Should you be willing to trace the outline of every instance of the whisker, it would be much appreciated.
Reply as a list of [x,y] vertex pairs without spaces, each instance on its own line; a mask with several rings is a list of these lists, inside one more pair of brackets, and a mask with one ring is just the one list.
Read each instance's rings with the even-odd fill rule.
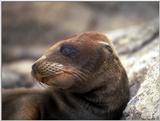
[[33,76],[32,78],[33,84],[35,85],[36,84],[40,84],[38,82],[40,81],[37,81]]
[[40,83],[43,88],[47,88],[49,86],[47,84],[40,82]]
[[86,74],[81,71],[77,70],[79,72],[77,74],[81,76],[85,81],[88,77]]
[[80,75],[82,74],[78,73],[74,73],[80,78],[82,78],[80,79],[85,81],[87,79],[84,77]]
[[86,81],[87,77],[84,73],[78,70],[74,71],[63,70],[65,71],[64,72],[74,75],[75,77],[80,79],[84,81]]

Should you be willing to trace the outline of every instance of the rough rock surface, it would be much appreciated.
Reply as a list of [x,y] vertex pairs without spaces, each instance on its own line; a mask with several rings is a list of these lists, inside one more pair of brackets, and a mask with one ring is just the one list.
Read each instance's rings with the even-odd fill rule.
[[150,66],[148,71],[145,75],[144,81],[141,85],[140,88],[135,96],[130,100],[126,109],[124,112],[124,115],[125,119],[129,120],[134,119],[134,120],[143,119],[149,119],[147,120],[154,119],[159,120],[160,118],[160,80],[159,69],[159,65],[158,58],[156,58],[155,62],[153,62]]
[[131,119],[137,120],[140,119],[160,119],[160,64],[159,51],[160,53],[159,42],[159,27],[158,29],[159,23],[159,21],[160,20],[156,19],[151,22],[143,25],[142,26],[132,27],[128,29],[119,30],[114,32],[109,33],[110,37],[113,38],[113,42],[117,49],[123,63],[127,71],[129,79],[131,98],[124,112],[124,115],[122,119],[130,120]]

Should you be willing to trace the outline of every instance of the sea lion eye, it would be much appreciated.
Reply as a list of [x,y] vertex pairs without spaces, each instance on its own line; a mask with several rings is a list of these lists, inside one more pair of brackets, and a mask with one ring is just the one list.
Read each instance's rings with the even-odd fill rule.
[[63,45],[60,49],[60,51],[64,56],[73,57],[71,58],[76,57],[77,53],[78,55],[79,50],[75,47],[72,45]]

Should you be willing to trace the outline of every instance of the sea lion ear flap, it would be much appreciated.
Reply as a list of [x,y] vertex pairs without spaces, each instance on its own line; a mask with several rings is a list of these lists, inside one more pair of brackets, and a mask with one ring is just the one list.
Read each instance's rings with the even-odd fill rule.
[[111,53],[113,53],[113,49],[112,49],[111,45],[110,45],[106,42],[100,41],[98,42],[102,47],[102,48],[106,49]]

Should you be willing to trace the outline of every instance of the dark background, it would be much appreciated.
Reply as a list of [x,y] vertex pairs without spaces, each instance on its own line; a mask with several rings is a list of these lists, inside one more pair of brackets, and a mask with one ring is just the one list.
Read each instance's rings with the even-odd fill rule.
[[25,59],[36,59],[42,54],[45,49],[53,43],[53,41],[57,41],[64,38],[77,33],[88,31],[97,31],[106,32],[117,29],[122,28],[126,28],[130,26],[139,25],[147,22],[157,17],[159,13],[158,12],[158,6],[157,2],[2,2],[2,59],[4,64],[10,62]]

